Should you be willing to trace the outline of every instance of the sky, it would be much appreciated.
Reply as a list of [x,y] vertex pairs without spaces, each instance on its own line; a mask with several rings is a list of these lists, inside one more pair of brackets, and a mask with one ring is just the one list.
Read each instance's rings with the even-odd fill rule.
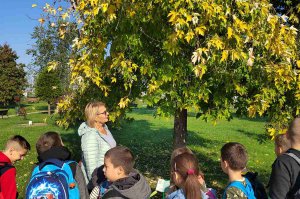
[[[40,0],[0,0],[0,45],[7,43],[17,54],[19,58],[17,61],[19,63],[23,63],[27,66],[31,61],[31,56],[26,54],[26,49],[28,49],[34,44],[34,40],[31,39],[31,34],[35,26],[39,25],[38,19],[40,18],[41,8],[45,5],[46,1]],[[32,4],[37,4],[38,6],[32,9]]]

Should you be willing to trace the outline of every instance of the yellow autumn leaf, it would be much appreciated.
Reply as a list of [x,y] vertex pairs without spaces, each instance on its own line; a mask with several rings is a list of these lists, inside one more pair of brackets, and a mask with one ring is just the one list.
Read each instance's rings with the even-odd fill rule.
[[186,22],[188,22],[192,21],[192,16],[190,15],[186,15]]
[[63,10],[61,6],[59,6],[57,10],[60,11],[62,11]]
[[32,4],[32,8],[36,7],[38,5],[36,4]]
[[220,61],[222,62],[227,60],[228,58],[228,50],[223,50],[222,53],[222,57]]
[[93,10],[93,15],[96,16],[99,12],[99,7],[94,7]]
[[227,36],[228,34],[227,38],[230,39],[232,37],[233,33],[233,29],[230,27],[228,27],[227,32]]
[[176,19],[178,15],[178,13],[174,11],[171,11],[168,15],[169,19],[170,17],[169,22],[174,23],[175,23]]
[[189,43],[192,38],[193,40],[194,36],[194,34],[191,30],[190,33],[189,31],[185,37],[186,41]]
[[64,21],[68,16],[69,18],[69,14],[67,12],[61,15],[61,16]]
[[184,31],[180,30],[178,30],[176,31],[176,35],[180,40],[184,35]]
[[123,99],[125,98],[121,98],[121,99],[118,105],[119,105],[120,108],[125,108],[128,104],[130,101],[128,98]]
[[298,68],[300,68],[300,60],[296,60],[298,61],[296,63]]
[[248,107],[248,113],[249,117],[254,117],[256,113],[256,109],[253,105],[250,105],[249,109]]
[[45,19],[44,18],[40,18],[37,20],[41,23],[39,24],[43,24],[45,21]]
[[272,141],[274,139],[276,132],[277,131],[273,128],[268,128],[267,130],[269,134],[272,138]]
[[204,26],[199,26],[201,27],[196,27],[195,30],[195,32],[199,34],[200,35],[204,36],[205,34],[206,27]]
[[108,3],[103,3],[102,5],[101,3],[102,12],[105,13],[107,11],[108,7]]

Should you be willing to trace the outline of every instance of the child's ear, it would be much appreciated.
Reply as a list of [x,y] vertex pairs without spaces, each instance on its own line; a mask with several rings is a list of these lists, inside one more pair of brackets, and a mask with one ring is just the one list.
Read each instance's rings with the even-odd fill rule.
[[282,147],[278,147],[278,151],[280,155],[281,154],[283,153],[283,148]]
[[224,168],[227,169],[229,164],[228,163],[225,159],[223,162],[224,164]]
[[124,171],[123,167],[119,166],[117,169],[117,174],[119,175],[123,175],[125,173],[125,169]]
[[10,147],[9,150],[9,154],[12,155],[12,153],[16,150],[12,147]]

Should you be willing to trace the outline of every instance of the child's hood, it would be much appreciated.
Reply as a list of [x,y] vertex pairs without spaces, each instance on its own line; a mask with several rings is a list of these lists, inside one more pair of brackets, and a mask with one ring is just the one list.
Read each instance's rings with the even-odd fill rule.
[[150,196],[151,192],[150,186],[149,185],[144,177],[140,174],[136,172],[133,172],[129,174],[129,177],[121,179],[113,183],[112,187],[124,196],[131,199],[136,199],[147,198]]

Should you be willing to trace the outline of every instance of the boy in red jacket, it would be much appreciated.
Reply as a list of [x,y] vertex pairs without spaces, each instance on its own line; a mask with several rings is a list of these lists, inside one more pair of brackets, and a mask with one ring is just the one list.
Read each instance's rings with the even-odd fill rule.
[[1,152],[0,153],[0,199],[16,199],[17,197],[16,176],[16,170],[14,166],[12,165],[17,161],[22,160],[27,153],[28,150],[30,150],[30,145],[27,140],[23,137],[19,135],[15,135],[6,142],[5,149]]

